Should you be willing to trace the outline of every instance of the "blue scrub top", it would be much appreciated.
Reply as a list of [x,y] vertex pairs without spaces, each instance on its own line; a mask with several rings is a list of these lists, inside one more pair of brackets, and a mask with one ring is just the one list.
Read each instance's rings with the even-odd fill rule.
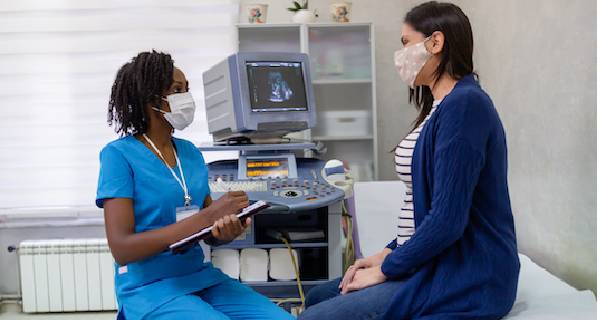
[[[132,136],[127,136],[106,144],[100,154],[100,169],[96,201],[96,205],[102,209],[105,198],[129,198],[133,200],[136,233],[160,228],[176,222],[176,207],[184,207],[184,192],[162,160],[153,153],[141,142]],[[115,281],[116,293],[119,305],[123,308],[127,319],[136,319],[141,318],[163,304],[177,297],[198,291],[226,280],[227,276],[210,264],[204,262],[204,253],[199,245],[184,254],[176,255],[166,252],[123,266],[116,264]],[[174,142],[192,200],[192,204],[202,208],[205,197],[210,194],[208,184],[208,172],[201,152],[189,141],[173,138]],[[175,166],[174,171],[180,179],[180,170]]]

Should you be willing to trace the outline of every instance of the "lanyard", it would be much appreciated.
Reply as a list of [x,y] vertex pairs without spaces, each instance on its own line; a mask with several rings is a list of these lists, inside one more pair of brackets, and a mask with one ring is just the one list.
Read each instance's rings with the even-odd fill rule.
[[177,165],[180,171],[180,175],[182,180],[178,178],[174,171],[167,163],[164,157],[160,151],[149,137],[145,134],[142,136],[147,140],[154,150],[163,161],[166,166],[170,171],[172,175],[176,180],[179,184],[183,190],[184,194],[184,202],[185,206],[190,206],[192,198],[189,194],[184,175],[182,166],[175,150],[173,150]]

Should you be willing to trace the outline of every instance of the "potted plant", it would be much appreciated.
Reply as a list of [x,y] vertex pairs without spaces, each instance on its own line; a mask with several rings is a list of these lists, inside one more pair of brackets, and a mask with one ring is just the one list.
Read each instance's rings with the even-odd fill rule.
[[293,6],[288,8],[287,10],[294,13],[292,20],[293,22],[302,24],[314,22],[316,17],[317,17],[316,13],[308,9],[308,0],[302,1],[292,1]]

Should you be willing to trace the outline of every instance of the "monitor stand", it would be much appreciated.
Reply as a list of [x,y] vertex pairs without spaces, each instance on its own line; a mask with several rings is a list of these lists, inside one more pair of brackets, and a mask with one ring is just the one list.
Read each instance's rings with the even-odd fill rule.
[[256,137],[240,136],[232,137],[224,140],[218,141],[214,141],[212,145],[246,145],[261,144],[259,145],[268,144],[278,144],[276,145],[292,143],[311,142],[309,141],[301,140],[284,137]]
[[241,155],[267,152],[265,153],[276,153],[292,151],[315,151],[315,153],[319,153],[323,148],[323,144],[306,141],[290,141],[286,140],[286,142],[270,143],[255,143],[251,142],[247,143],[227,144],[213,143],[211,142],[198,145],[198,148],[202,151],[239,151]]
[[240,137],[234,137],[221,141],[216,141],[212,144],[215,145],[224,145],[228,146],[235,145],[244,145],[253,144],[252,140],[248,137],[242,136],[238,136]]

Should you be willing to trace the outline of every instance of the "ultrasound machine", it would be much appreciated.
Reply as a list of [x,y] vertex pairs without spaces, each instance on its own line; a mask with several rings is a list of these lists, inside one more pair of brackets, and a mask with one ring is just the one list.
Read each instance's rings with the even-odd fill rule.
[[[307,55],[300,53],[238,53],[228,57],[208,70],[203,75],[205,106],[209,130],[214,139],[213,144],[199,147],[203,152],[216,151],[239,151],[238,159],[216,161],[208,164],[209,174],[209,184],[214,200],[229,191],[240,190],[246,191],[251,201],[266,200],[271,206],[254,217],[252,226],[245,234],[223,248],[235,249],[258,248],[269,250],[273,248],[286,248],[283,243],[282,235],[297,253],[301,279],[305,289],[342,275],[341,220],[344,191],[328,182],[330,177],[345,174],[342,167],[326,165],[326,161],[306,156],[315,153],[316,143],[302,140],[294,141],[286,138],[287,134],[312,128],[316,126],[316,108]],[[296,281],[285,281],[273,278],[271,271],[267,278],[249,283],[257,290],[271,297],[291,297],[297,294]]]

